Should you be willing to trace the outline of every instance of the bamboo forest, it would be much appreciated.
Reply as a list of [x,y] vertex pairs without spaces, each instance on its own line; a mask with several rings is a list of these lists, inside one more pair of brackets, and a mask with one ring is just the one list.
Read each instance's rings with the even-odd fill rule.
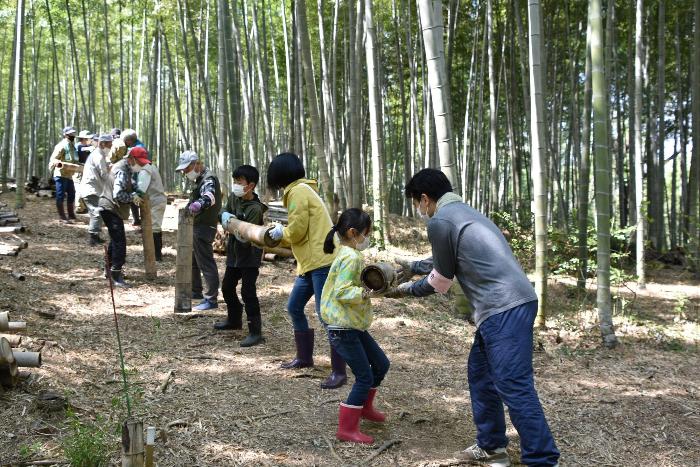
[[700,348],[700,0],[0,0],[0,243],[0,465],[149,466],[309,465],[700,466]]

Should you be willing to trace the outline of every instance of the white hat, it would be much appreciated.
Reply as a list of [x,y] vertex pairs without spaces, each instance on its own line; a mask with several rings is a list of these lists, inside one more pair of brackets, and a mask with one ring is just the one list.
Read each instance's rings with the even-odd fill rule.
[[179,164],[176,169],[176,172],[181,171],[188,167],[191,163],[199,160],[198,155],[193,151],[188,150],[183,152],[180,156],[179,160]]
[[88,139],[92,138],[92,133],[86,130],[82,130],[78,135],[78,138],[81,139]]

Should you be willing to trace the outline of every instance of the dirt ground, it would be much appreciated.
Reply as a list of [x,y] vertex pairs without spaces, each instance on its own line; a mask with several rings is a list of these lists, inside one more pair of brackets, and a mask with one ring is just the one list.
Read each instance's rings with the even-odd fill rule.
[[[475,435],[466,383],[466,360],[474,328],[453,311],[448,297],[414,300],[376,299],[372,332],[393,363],[378,397],[378,406],[389,414],[386,425],[364,423],[364,430],[377,438],[373,447],[336,442],[337,405],[350,389],[323,391],[318,386],[329,370],[328,346],[313,312],[313,300],[306,312],[317,331],[316,369],[295,371],[279,370],[279,364],[293,357],[292,329],[284,307],[295,274],[291,261],[265,262],[258,282],[266,344],[244,350],[237,345],[244,332],[215,332],[211,325],[226,313],[222,298],[220,309],[187,319],[173,314],[174,233],[165,233],[165,257],[155,281],[145,281],[139,234],[128,227],[127,279],[136,287],[114,293],[130,383],[134,415],[160,430],[155,453],[160,466],[297,465],[458,465],[451,455],[473,443]],[[612,290],[617,299],[615,322],[621,345],[613,351],[602,349],[596,324],[594,288],[582,297],[569,277],[551,279],[548,330],[538,334],[534,360],[538,391],[562,455],[561,466],[700,466],[700,361],[698,357],[700,286],[681,270],[650,266],[649,286],[642,292],[632,284]],[[102,275],[103,250],[87,246],[87,216],[74,225],[60,225],[52,201],[30,198],[20,216],[30,232],[24,235],[30,246],[15,258],[0,257],[0,311],[10,311],[11,318],[28,322],[24,348],[43,351],[43,367],[30,370],[20,386],[0,396],[0,466],[44,459],[65,460],[61,442],[74,431],[64,411],[50,413],[37,407],[36,396],[49,389],[64,396],[80,422],[96,424],[109,432],[111,463],[118,462],[118,428],[125,415],[109,286]],[[419,256],[428,250],[421,224],[393,220],[404,253]],[[511,459],[519,459],[518,435],[509,424]],[[399,441],[367,462],[386,441]],[[14,270],[26,274],[25,282],[16,281],[9,273]],[[174,375],[164,393],[160,387],[172,369]],[[55,311],[56,319],[41,318],[40,311]],[[0,199],[11,205],[13,199],[6,193]],[[217,260],[223,276],[224,257]]]

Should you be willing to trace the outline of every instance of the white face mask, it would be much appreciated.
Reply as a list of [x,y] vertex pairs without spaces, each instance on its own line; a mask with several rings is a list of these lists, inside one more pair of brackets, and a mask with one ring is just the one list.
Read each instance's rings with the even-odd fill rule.
[[131,167],[132,172],[137,173],[141,171],[143,167],[138,164],[136,164],[132,166]]
[[198,178],[200,174],[197,172],[193,170],[185,174],[187,178],[188,179],[193,182]]
[[99,148],[100,153],[103,157],[107,157],[110,151],[110,148]]
[[246,194],[245,187],[245,186],[238,184],[233,184],[232,187],[232,193],[237,197],[242,197]]
[[356,248],[358,251],[362,251],[367,249],[370,245],[370,238],[366,236],[363,235],[363,241],[357,244],[356,243]]

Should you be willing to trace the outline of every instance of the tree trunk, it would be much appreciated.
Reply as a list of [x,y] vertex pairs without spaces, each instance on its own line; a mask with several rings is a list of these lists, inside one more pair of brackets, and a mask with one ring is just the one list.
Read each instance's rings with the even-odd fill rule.
[[663,251],[666,245],[665,238],[664,218],[665,210],[665,176],[664,172],[665,166],[664,154],[665,144],[665,56],[665,0],[659,0],[658,19],[658,55],[657,78],[657,110],[658,114],[657,133],[656,137],[658,154],[650,156],[656,158],[654,182],[656,186],[655,190],[655,199],[651,202],[655,208],[652,214],[652,221],[654,228],[654,245],[658,251]]
[[590,22],[588,22],[586,35],[584,100],[583,121],[583,132],[582,136],[583,144],[579,165],[578,224],[578,248],[579,268],[577,280],[577,287],[581,290],[585,290],[588,267],[588,224],[590,173],[590,153],[591,143],[590,139],[591,125],[592,85],[591,56],[591,39]]
[[636,270],[638,287],[644,290],[646,281],[644,252],[645,246],[645,227],[646,215],[643,180],[643,166],[642,127],[642,118],[643,106],[642,102],[643,84],[643,31],[644,13],[643,0],[637,0],[635,28],[635,66],[634,105],[634,124],[633,128],[634,138],[635,193],[636,241]]
[[499,185],[498,172],[497,141],[497,116],[496,89],[496,78],[494,64],[493,21],[492,0],[487,0],[487,11],[486,18],[487,28],[489,88],[490,141],[490,198],[487,204],[487,214],[498,210],[498,189]]
[[441,170],[446,174],[446,175],[454,188],[458,180],[455,166],[454,145],[450,104],[449,84],[447,80],[443,36],[442,0],[417,0],[420,13],[431,98]]
[[227,139],[228,133],[227,108],[227,98],[226,93],[227,89],[226,56],[226,36],[225,32],[226,26],[225,0],[217,0],[217,22],[218,36],[217,79],[218,109],[218,157],[215,172],[219,178],[224,193],[228,195],[229,177],[227,176],[228,170],[228,156]]
[[610,185],[611,162],[608,145],[608,106],[603,52],[603,32],[600,0],[590,0],[589,7],[589,20],[591,24],[591,47],[592,81],[593,95],[592,99],[594,122],[595,170],[597,237],[597,303],[600,328],[604,345],[609,348],[615,347],[617,343],[612,320],[610,285]]
[[[9,165],[12,152],[10,136],[11,136],[12,114],[11,110],[13,107],[14,87],[16,60],[18,26],[15,24],[12,46],[12,52],[8,77],[7,105],[6,109],[2,145],[2,158],[0,170],[0,186],[3,192],[7,190],[7,184]],[[16,22],[19,19],[16,15]]]
[[531,102],[530,107],[531,122],[530,137],[533,190],[533,206],[535,222],[535,236],[536,260],[534,281],[539,303],[536,325],[543,328],[546,324],[547,286],[547,266],[546,262],[547,244],[547,195],[545,135],[544,124],[544,103],[543,99],[544,87],[542,76],[542,48],[540,27],[541,23],[541,9],[539,0],[528,0],[528,16]]
[[692,69],[692,130],[693,138],[691,168],[689,179],[689,213],[689,248],[692,264],[695,269],[696,274],[700,274],[700,229],[699,225],[700,219],[699,207],[700,187],[700,0],[694,0],[694,32]]
[[15,75],[14,91],[15,95],[14,126],[16,137],[16,149],[15,153],[16,161],[16,187],[15,208],[19,209],[25,206],[24,187],[26,178],[25,161],[26,149],[24,143],[24,105],[23,86],[24,64],[24,37],[25,15],[25,4],[24,0],[17,0],[17,7],[15,45],[16,49],[15,56],[16,60],[14,69]]

